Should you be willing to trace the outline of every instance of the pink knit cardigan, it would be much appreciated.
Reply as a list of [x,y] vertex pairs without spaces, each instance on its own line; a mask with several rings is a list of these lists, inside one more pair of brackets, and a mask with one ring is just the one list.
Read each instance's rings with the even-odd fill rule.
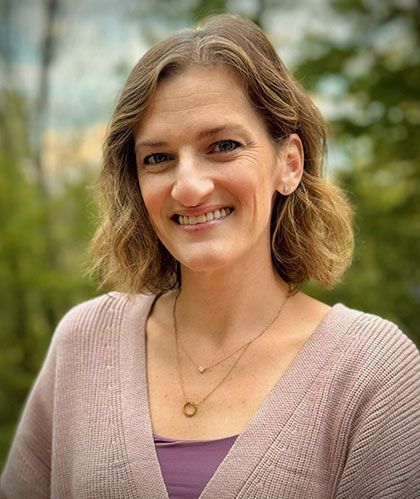
[[[419,387],[420,367],[419,353],[412,342],[391,323],[378,317],[351,310],[339,304],[333,307],[301,350],[290,367],[279,380],[236,441],[200,496],[209,499],[247,498],[322,499],[335,498],[344,499],[383,498],[408,499],[420,497],[419,426],[420,391]],[[120,293],[111,293],[75,307],[63,318],[54,335],[44,364],[25,406],[0,483],[0,497],[12,499],[34,499],[51,497],[55,499],[168,498],[154,446],[148,402],[145,350],[145,325],[154,297],[141,295],[130,298]]]

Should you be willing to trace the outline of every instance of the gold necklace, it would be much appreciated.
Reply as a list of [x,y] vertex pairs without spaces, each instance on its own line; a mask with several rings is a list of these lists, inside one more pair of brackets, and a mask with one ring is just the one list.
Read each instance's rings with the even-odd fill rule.
[[197,365],[184,349],[183,350],[187,356],[196,366],[199,372],[202,373],[220,364],[237,353],[241,351],[241,353],[216,386],[205,396],[199,402],[191,402],[186,395],[179,354],[179,342],[176,318],[176,307],[177,301],[180,295],[180,290],[175,298],[173,308],[173,321],[176,347],[177,361],[182,392],[185,401],[182,410],[185,416],[189,417],[193,417],[197,412],[199,405],[210,397],[225,380],[230,374],[251,344],[266,332],[278,318],[289,296],[287,295],[273,319],[264,327],[260,333],[230,354],[219,361],[205,368]]
[[194,365],[199,373],[202,374],[205,372],[222,363],[229,358],[233,356],[240,351],[250,344],[250,343],[255,340],[252,340],[246,343],[240,347],[230,354],[215,363],[205,367],[195,362],[185,349],[180,340],[178,338],[178,343],[181,349],[186,356]]

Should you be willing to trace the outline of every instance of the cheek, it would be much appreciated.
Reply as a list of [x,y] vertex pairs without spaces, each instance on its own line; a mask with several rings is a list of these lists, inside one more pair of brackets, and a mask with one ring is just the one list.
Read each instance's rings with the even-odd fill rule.
[[216,185],[227,191],[241,202],[252,202],[251,198],[252,198],[258,184],[258,172],[256,164],[241,161],[224,169],[222,174],[216,178]]
[[272,204],[272,200],[275,190],[270,178],[264,174],[265,165],[258,164],[252,166],[252,168],[243,169],[239,172],[234,173],[230,176],[225,177],[230,187],[231,192],[240,202],[240,203],[258,210],[264,209]]
[[155,219],[158,213],[160,213],[163,205],[164,197],[163,186],[157,179],[148,177],[139,177],[140,191],[146,208],[150,218],[154,225],[156,221]]
[[163,219],[161,215],[162,211],[162,205],[160,201],[160,196],[154,192],[156,191],[148,189],[149,186],[140,187],[140,191],[142,195],[144,205],[146,209],[150,223],[154,232],[161,241],[164,231],[162,224]]

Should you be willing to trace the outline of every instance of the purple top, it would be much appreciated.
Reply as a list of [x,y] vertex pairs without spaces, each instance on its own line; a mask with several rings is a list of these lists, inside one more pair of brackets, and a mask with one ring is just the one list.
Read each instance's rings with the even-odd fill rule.
[[177,440],[157,435],[154,435],[155,446],[163,477],[170,499],[197,499],[230,449],[237,437],[237,435],[214,440]]

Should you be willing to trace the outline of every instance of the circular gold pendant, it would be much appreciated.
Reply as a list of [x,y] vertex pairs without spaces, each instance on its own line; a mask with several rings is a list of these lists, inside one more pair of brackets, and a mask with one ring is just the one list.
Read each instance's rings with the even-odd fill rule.
[[197,409],[197,405],[192,402],[187,401],[184,405],[183,408],[183,412],[185,416],[189,417],[193,417],[196,413],[198,408]]

